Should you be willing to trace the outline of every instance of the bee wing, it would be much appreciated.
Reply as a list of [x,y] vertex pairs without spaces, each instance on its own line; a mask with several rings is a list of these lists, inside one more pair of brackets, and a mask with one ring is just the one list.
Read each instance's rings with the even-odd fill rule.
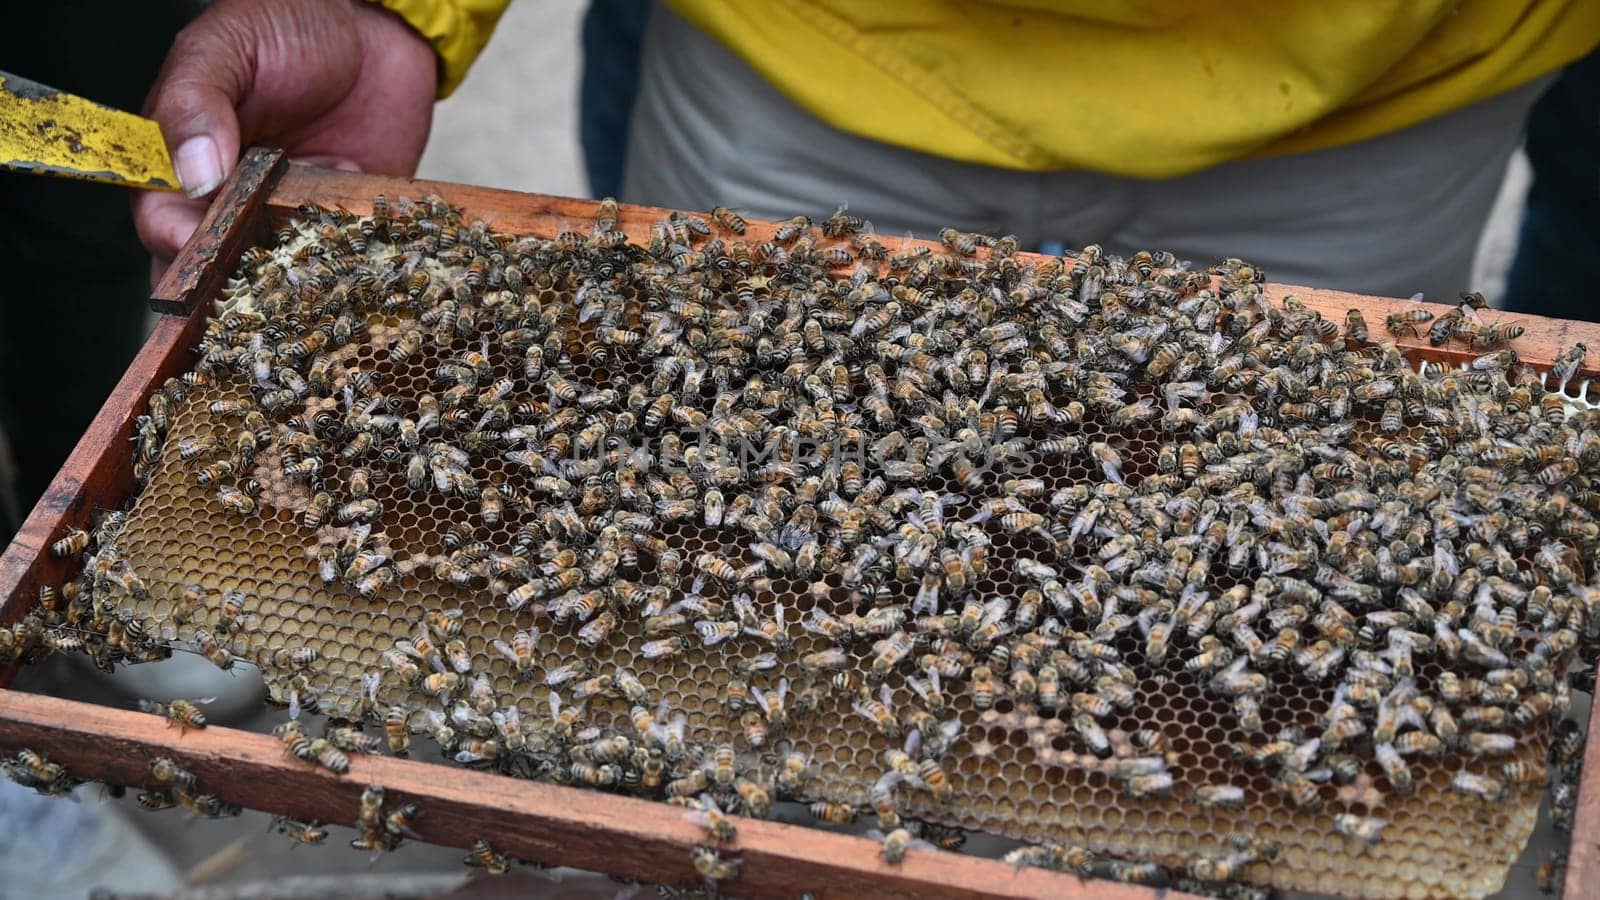
[[999,623],[1005,618],[1009,610],[1010,600],[1004,597],[995,597],[985,603],[980,626],[986,628]]
[[746,668],[751,671],[758,671],[771,669],[777,666],[778,662],[776,653],[771,652],[767,652],[759,655],[746,664]]
[[377,698],[377,693],[381,686],[382,679],[382,675],[381,671],[369,671],[362,676],[363,690],[363,694],[370,701],[375,703]]
[[296,720],[300,717],[301,709],[298,690],[290,688],[288,700],[288,713],[291,720]]
[[801,621],[802,628],[809,633],[816,634],[826,634],[826,629],[823,624],[827,619],[826,614],[819,609],[813,608],[808,616]]
[[908,675],[905,680],[908,687],[910,687],[925,703],[930,695],[930,689],[927,684],[917,677],[912,675]]
[[720,816],[724,814],[715,800],[709,793],[701,793],[699,797],[699,801],[706,810],[711,814]]
[[513,648],[503,640],[497,638],[492,640],[491,645],[498,652],[508,660],[514,664],[519,662],[518,657]]

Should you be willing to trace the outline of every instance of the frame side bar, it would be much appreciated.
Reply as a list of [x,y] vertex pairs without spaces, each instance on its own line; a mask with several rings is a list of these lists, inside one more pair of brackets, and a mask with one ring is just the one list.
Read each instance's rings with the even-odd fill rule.
[[[483,836],[500,852],[543,865],[568,865],[641,880],[696,883],[688,851],[707,840],[703,829],[684,820],[683,810],[666,804],[375,755],[352,756],[350,775],[339,777],[286,755],[279,741],[269,736],[213,726],[179,733],[156,716],[12,691],[0,691],[0,751],[11,754],[25,747],[37,749],[77,778],[157,788],[146,767],[151,756],[168,755],[196,775],[201,790],[255,809],[305,820],[349,825],[355,821],[364,784],[383,785],[386,807],[415,801],[422,811],[414,828],[426,842],[464,848]],[[942,852],[911,851],[898,867],[883,863],[876,841],[806,827],[737,817],[739,837],[722,852],[743,860],[741,877],[724,885],[742,895],[792,896],[803,890],[822,896],[929,897],[1054,897],[1090,895],[1118,900],[1154,900],[1154,890]],[[1190,896],[1163,890],[1162,897]]]
[[197,229],[166,271],[150,297],[151,307],[158,312],[181,315],[187,314],[199,303],[213,298],[226,280],[239,253],[247,243],[264,236],[262,211],[273,185],[288,167],[286,154],[282,150],[254,147],[248,150],[218,192]]
[[[1592,703],[1578,790],[1577,804],[1571,830],[1566,871],[1564,879],[1564,897],[1593,896],[1600,892],[1600,824],[1600,703]],[[1600,674],[1597,674],[1597,682],[1593,690],[1600,693]]]

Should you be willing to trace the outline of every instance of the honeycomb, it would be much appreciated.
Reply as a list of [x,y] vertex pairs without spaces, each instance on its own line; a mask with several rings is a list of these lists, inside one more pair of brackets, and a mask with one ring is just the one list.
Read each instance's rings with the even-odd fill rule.
[[[1365,736],[1351,738],[1340,767],[1309,769],[1308,795],[1295,802],[1283,788],[1282,745],[1331,756],[1315,743],[1351,688],[1337,677],[1308,678],[1304,666],[1240,655],[1268,673],[1252,693],[1260,724],[1242,722],[1243,705],[1216,687],[1223,667],[1192,663],[1212,634],[1176,628],[1159,662],[1143,630],[1174,611],[1189,586],[1218,597],[1268,598],[1255,629],[1267,643],[1286,630],[1304,629],[1296,650],[1335,632],[1292,603],[1270,598],[1285,570],[1308,579],[1313,566],[1272,571],[1266,548],[1229,562],[1223,542],[1188,575],[1131,564],[1137,586],[1102,598],[1091,616],[1084,597],[1024,615],[1017,607],[1120,557],[1103,549],[1117,538],[1114,513],[1169,486],[1206,486],[1195,502],[1259,484],[1276,501],[1310,478],[1304,464],[1286,472],[1205,481],[1225,460],[1199,459],[1194,472],[1171,472],[1166,456],[1233,427],[1122,412],[1142,402],[1157,410],[1182,406],[1162,390],[1173,378],[1122,378],[1130,390],[1119,404],[1095,401],[1063,375],[1028,382],[1057,353],[1074,354],[1106,372],[1140,372],[1105,350],[1117,302],[1110,285],[1142,283],[1189,320],[1196,300],[1226,306],[1234,320],[1205,332],[1215,347],[1265,321],[1287,335],[1294,303],[1270,305],[1260,295],[1257,275],[1232,262],[1211,274],[1111,260],[1083,271],[1094,249],[1033,276],[1071,280],[1083,307],[1096,310],[1079,334],[1043,348],[1044,338],[991,377],[979,371],[965,397],[1020,410],[1013,437],[1032,450],[1056,442],[1065,449],[1035,458],[1000,450],[975,475],[944,464],[915,468],[912,451],[881,453],[867,445],[887,432],[855,412],[869,405],[864,366],[879,361],[903,385],[931,364],[943,338],[933,327],[859,323],[889,305],[855,275],[828,274],[830,244],[809,231],[788,254],[746,248],[719,220],[714,237],[673,218],[659,224],[651,246],[625,244],[605,227],[552,240],[498,236],[436,204],[397,204],[387,224],[305,208],[276,245],[248,253],[202,347],[199,378],[168,386],[158,448],[146,439],[141,487],[124,521],[98,536],[76,604],[91,653],[106,654],[108,619],[157,644],[205,650],[214,635],[224,663],[258,664],[275,701],[380,724],[392,707],[404,711],[408,731],[441,735],[445,756],[509,773],[663,798],[667,782],[717,770],[716,748],[732,747],[739,780],[761,784],[775,796],[847,807],[869,821],[876,795],[890,789],[900,817],[936,825],[1083,849],[1095,875],[1127,875],[1119,866],[1153,861],[1166,869],[1159,879],[1203,889],[1224,881],[1351,896],[1480,896],[1497,890],[1535,824],[1552,721],[1563,712],[1569,644],[1534,651],[1559,630],[1550,613],[1514,608],[1516,636],[1499,645],[1510,662],[1488,664],[1423,645],[1414,650],[1414,693],[1445,707],[1448,677],[1513,684],[1481,713],[1502,724],[1461,728],[1438,755],[1407,754],[1414,789],[1403,793]],[[531,424],[544,442],[556,434],[594,443],[570,467],[531,468],[489,438],[462,467],[471,485],[496,485],[507,501],[491,525],[480,493],[412,488],[407,455],[391,424],[367,447],[346,453],[348,434],[327,441],[316,483],[292,473],[305,462],[289,443],[293,432],[315,433],[319,414],[420,420],[463,363],[475,372],[472,393],[505,381],[507,405],[524,403],[503,423],[479,416],[495,399],[446,421],[425,440],[472,446],[474,433]],[[766,458],[728,498],[777,484],[790,499],[788,535],[823,534],[810,574],[758,554],[749,524],[707,524],[705,493],[717,461],[705,440],[704,414],[739,396],[750,434],[771,441],[778,417],[797,432],[828,410],[866,434],[859,448],[821,441],[815,457]],[[325,384],[266,412],[270,432],[223,477],[253,496],[257,510],[243,516],[195,475],[208,459],[224,458],[240,432],[228,404],[260,409],[263,394],[285,378],[252,365],[262,348],[291,343],[345,317],[351,336],[325,347]],[[738,290],[814,290],[838,316],[813,316],[820,326],[753,368],[767,376],[766,387],[746,384],[749,371],[721,363],[702,367],[698,389],[685,386],[674,346],[691,346],[709,359],[733,359],[740,337],[715,328],[709,307],[754,310]],[[408,679],[384,655],[412,640],[429,613],[453,609],[469,662],[466,681],[482,676],[489,694],[466,705],[500,713],[515,708],[527,732],[524,747],[451,711],[470,696],[466,684],[445,698]],[[987,316],[994,323],[1025,320],[1025,310],[970,290],[1008,275],[1006,247],[964,247],[956,234],[941,270],[919,257],[896,279],[907,319],[931,303],[949,303],[952,318]],[[1400,430],[1379,421],[1391,409],[1380,395],[1345,413],[1349,458],[1378,460],[1374,483],[1434,473],[1450,490],[1469,490],[1426,441],[1442,419],[1408,399]],[[960,598],[935,598],[937,626],[918,597],[927,567],[862,547],[894,547],[893,536],[919,503],[895,501],[906,487],[940,499],[922,528],[941,527],[987,550],[960,559],[970,588]],[[385,556],[394,579],[366,596],[349,579],[319,575],[318,549],[350,544],[354,522],[305,524],[317,491],[340,499],[358,494],[359,467],[380,507],[365,540]],[[513,609],[516,581],[467,556],[468,573],[451,558],[463,545],[493,553],[520,546],[547,559],[564,543],[578,546],[584,578]],[[665,502],[619,502],[627,478],[624,462],[641,445],[660,458],[677,442],[714,457],[686,467],[690,512],[673,518]],[[617,624],[599,640],[584,640],[592,618],[555,615],[551,597],[615,590],[710,606],[664,632],[633,601],[604,601]],[[1527,391],[1532,408],[1508,419],[1521,427],[1542,410],[1529,382],[1508,369],[1390,373],[1383,378],[1445,384],[1472,411]],[[666,753],[666,774],[652,779],[636,751],[602,779],[578,743],[630,735],[635,750],[657,743],[680,716],[687,752]],[[1264,413],[1256,428],[1291,427],[1262,385],[1215,376],[1194,391],[1197,418],[1227,413],[1231,402]],[[1360,389],[1377,376],[1341,376],[1332,359],[1384,364],[1390,351],[1342,341],[1282,338],[1260,370],[1315,342],[1323,383]],[[1361,606],[1347,642],[1368,668],[1390,669],[1383,633],[1402,607],[1390,589]],[[551,521],[565,503],[604,523],[607,509],[627,507],[646,514],[659,545],[630,538],[629,527],[580,536]],[[1486,561],[1463,560],[1487,584],[1550,582],[1535,560],[1538,540]],[[696,409],[645,428],[644,409],[595,432],[578,425],[594,409],[622,409],[672,383],[677,409]],[[1587,449],[1563,489],[1529,477],[1516,482],[1548,503],[1557,491],[1571,497],[1565,516],[1588,521],[1593,512]],[[826,504],[874,490],[883,477],[866,540],[846,546]],[[1132,672],[1125,695],[1089,717],[1104,731],[1104,747],[1087,739],[1073,694],[1113,694],[1104,673]],[[898,626],[837,641],[803,621],[821,613],[863,629],[873,612],[908,610]],[[1593,540],[1580,527],[1552,536],[1574,549],[1586,546],[1572,584],[1557,585],[1543,610],[1586,590]],[[1056,704],[1040,702],[1036,677],[1054,649],[1090,674],[1063,678]],[[786,360],[857,353],[840,385],[809,380]],[[948,780],[948,798],[933,789],[932,773],[885,782],[897,750],[929,757]],[[1442,608],[1454,585],[1410,578],[1398,537],[1379,558]],[[506,340],[509,325],[540,322],[545,374],[529,377],[525,339]],[[1538,691],[1537,672],[1551,667],[1552,715],[1505,722]],[[961,672],[942,679],[942,710],[923,667],[937,651],[967,657]],[[926,348],[930,358],[869,356],[864,332]],[[902,629],[916,641],[904,659],[875,672],[879,640]],[[947,415],[938,394],[893,394],[906,418]],[[531,679],[497,645],[537,628]],[[549,723],[553,692],[569,711],[589,684],[580,727],[562,734]],[[1149,760],[1172,784],[1139,795],[1123,769]],[[1451,788],[1463,772],[1505,785],[1494,803]],[[1381,819],[1381,839],[1341,836],[1336,816]],[[1106,503],[1105,521],[1081,534],[1065,533],[1087,503]],[[676,338],[651,349],[639,339],[665,318],[683,317]],[[830,455],[861,451],[864,484],[849,484]],[[749,684],[770,698],[786,683],[786,715],[763,715]],[[1477,730],[1515,739],[1505,756],[1468,743]],[[709,645],[692,623],[734,621],[733,636]],[[1210,806],[1197,800],[1197,789],[1239,789],[1238,805]],[[801,660],[832,649],[844,652],[840,669],[809,670]],[[708,788],[735,810],[762,813],[713,777]],[[767,390],[810,394],[796,414],[760,395]],[[974,667],[989,664],[995,676],[992,702],[981,703]],[[647,696],[629,699],[617,688],[619,670],[637,674]],[[780,787],[776,775],[790,758],[807,762],[798,783]],[[606,571],[593,571],[597,543],[622,550]],[[1119,488],[1096,448],[1109,446],[1121,459]],[[1565,436],[1594,428],[1580,413],[1560,425]],[[559,469],[575,486],[553,489],[536,480]],[[582,669],[569,682],[547,685],[546,676],[569,665]],[[1127,535],[1153,552],[1162,535],[1147,530]],[[186,460],[182,448],[215,442],[221,450]],[[869,714],[880,699],[894,724],[880,729]],[[441,297],[455,298],[457,321],[440,320]],[[1089,399],[1076,414],[1031,414]],[[315,650],[315,660],[295,663],[278,651]],[[1480,522],[1460,526],[1501,550]],[[1006,329],[982,338],[998,358]],[[1429,733],[1428,722],[1400,725],[1402,736]],[[758,746],[748,728],[752,711],[766,733]],[[678,552],[682,569],[664,565],[662,547]],[[665,637],[679,652],[651,659]],[[849,426],[827,422],[819,433],[832,438]],[[915,298],[917,290],[942,291],[949,299]],[[415,347],[400,347],[409,331],[425,336]],[[987,615],[983,601],[1003,600],[997,617]],[[1263,454],[1252,465],[1270,471],[1278,464]],[[1342,669],[1346,681],[1360,681],[1359,665]],[[726,577],[713,567],[723,560],[739,573]],[[240,608],[224,610],[224,598],[239,598]]]

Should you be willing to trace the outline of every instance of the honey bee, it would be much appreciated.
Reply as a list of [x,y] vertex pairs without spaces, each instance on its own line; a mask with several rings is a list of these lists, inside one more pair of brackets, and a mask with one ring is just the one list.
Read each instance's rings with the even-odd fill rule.
[[1233,785],[1223,784],[1210,784],[1194,789],[1194,797],[1197,803],[1207,806],[1215,806],[1229,808],[1242,807],[1245,798],[1243,790]]
[[406,755],[409,749],[410,719],[409,711],[404,707],[396,705],[389,708],[384,717],[384,725],[387,744],[390,753],[399,756]]
[[881,854],[885,862],[890,865],[897,865],[903,861],[908,850],[912,848],[932,848],[931,844],[915,837],[905,827],[897,827],[886,833],[880,830],[870,830],[868,836],[880,840],[883,844]]
[[1381,832],[1387,823],[1385,820],[1346,813],[1341,813],[1334,816],[1333,824],[1336,832],[1343,837],[1369,844],[1377,842],[1381,836]]
[[303,514],[302,521],[304,526],[310,530],[315,530],[321,527],[327,520],[332,511],[334,499],[331,493],[324,491],[320,491],[312,496]]
[[232,653],[221,645],[211,633],[203,629],[197,629],[194,633],[193,640],[199,653],[218,668],[226,671],[232,669],[234,662],[234,657]]
[[722,744],[715,749],[707,767],[708,774],[719,787],[730,787],[735,777],[735,768],[736,754],[732,744]]
[[745,234],[747,229],[746,220],[733,210],[722,206],[715,206],[710,212],[711,219],[721,228],[739,235]]
[[929,758],[921,761],[918,765],[918,776],[923,784],[940,804],[947,804],[953,802],[954,796],[954,787],[937,759]]
[[349,760],[347,755],[327,739],[318,737],[310,740],[307,750],[310,756],[317,764],[330,771],[342,775],[349,771]]
[[695,623],[695,629],[700,635],[704,646],[710,647],[741,634],[743,630],[739,622],[734,620],[722,621],[700,620]]
[[65,535],[51,544],[51,554],[59,558],[63,558],[80,554],[88,547],[90,539],[89,533],[81,529],[70,527]]
[[510,860],[506,855],[496,852],[485,839],[479,838],[474,843],[468,854],[463,858],[463,862],[469,867],[480,868],[490,875],[503,875],[510,871]]
[[1476,798],[1487,803],[1499,801],[1504,795],[1504,785],[1498,780],[1488,776],[1478,775],[1462,770],[1453,779],[1450,784],[1450,789],[1455,792]]
[[175,798],[178,804],[189,810],[198,817],[211,818],[231,817],[241,815],[242,808],[234,804],[228,803],[211,794],[194,794],[180,791],[176,793]]
[[243,516],[253,515],[257,512],[258,506],[254,497],[236,487],[228,485],[218,487],[217,496],[220,504],[226,511]]
[[1587,347],[1580,342],[1575,344],[1561,355],[1552,366],[1552,376],[1557,385],[1556,391],[1564,393],[1569,382],[1575,377],[1588,353]]
[[1413,785],[1413,780],[1410,771],[1394,745],[1387,743],[1380,743],[1374,746],[1374,755],[1393,789],[1400,794],[1409,793]]
[[833,648],[826,650],[814,652],[802,657],[800,661],[802,668],[809,672],[819,672],[842,669],[849,663],[849,659],[844,650],[837,648]]
[[765,720],[774,727],[782,727],[787,720],[786,702],[789,690],[789,683],[786,677],[778,681],[777,690],[770,692],[763,692],[759,687],[751,686],[751,695]]
[[1398,736],[1393,743],[1396,751],[1402,755],[1407,755],[1419,753],[1433,757],[1441,756],[1445,749],[1445,743],[1437,735],[1423,731],[1408,731]]
[[697,798],[698,808],[684,815],[685,820],[704,828],[711,839],[718,843],[729,843],[736,839],[737,831],[733,821],[724,813],[710,794],[702,792]]
[[752,709],[746,711],[740,718],[740,724],[743,729],[746,742],[753,747],[761,747],[766,743],[767,731],[767,722],[761,713]]
[[197,780],[193,774],[168,757],[160,756],[151,759],[148,768],[151,774],[160,784],[176,786],[186,791],[192,792],[197,790]]
[[510,645],[500,639],[494,639],[491,643],[495,649],[515,666],[519,680],[529,680],[532,676],[534,665],[533,653],[538,639],[538,629],[520,630],[514,633]]
[[460,690],[464,682],[461,674],[451,671],[449,672],[435,672],[428,675],[423,679],[422,688],[424,692],[442,697],[447,697],[455,694]]
[[[682,778],[669,782],[666,787],[666,792],[669,797],[692,797],[704,792],[710,783],[710,778],[704,769],[694,769]],[[731,774],[728,782],[732,781]]]
[[1433,313],[1420,307],[1414,307],[1388,315],[1385,320],[1385,328],[1391,335],[1398,336],[1408,333],[1414,336],[1418,336],[1418,326],[1431,321],[1434,317]]
[[315,757],[315,753],[312,748],[312,740],[303,733],[298,722],[293,719],[275,727],[273,732],[280,740],[286,752],[298,759],[305,761],[312,761]]
[[978,243],[976,237],[970,234],[963,233],[953,228],[941,228],[937,235],[941,242],[951,250],[963,256],[973,256],[977,254]]
[[708,553],[700,556],[696,561],[696,567],[707,575],[720,581],[734,582],[739,579],[738,570],[724,558],[715,554]]
[[1567,854],[1553,852],[1539,864],[1535,871],[1535,883],[1541,892],[1548,895],[1556,893],[1560,888],[1562,873],[1565,869],[1567,864]]
[[191,701],[179,698],[166,703],[144,700],[138,701],[141,711],[166,718],[169,724],[178,726],[182,730],[204,728],[207,723],[206,716],[199,710],[199,705],[212,702],[215,698],[206,698],[196,701]]
[[809,758],[797,753],[791,752],[783,755],[775,774],[775,785],[779,790],[791,794],[798,790],[810,775],[812,770]]
[[646,642],[639,648],[640,655],[649,660],[657,660],[668,659],[682,654],[688,647],[688,640],[680,635]]
[[835,825],[848,825],[854,823],[857,813],[855,807],[845,803],[820,801],[810,804],[809,811],[812,816],[822,822]]
[[903,631],[895,631],[894,633],[874,644],[875,655],[871,664],[872,676],[880,680],[886,677],[907,657],[914,646],[914,642],[910,635]]
[[741,859],[725,859],[715,850],[702,846],[696,846],[691,852],[691,862],[696,872],[709,884],[715,886],[717,882],[735,879],[740,875]]
[[314,845],[323,843],[328,838],[328,831],[314,823],[308,823],[282,816],[274,816],[272,822],[275,831],[294,843]]
[[1505,755],[1514,751],[1516,744],[1515,739],[1512,735],[1488,732],[1470,732],[1467,738],[1467,747],[1473,756],[1492,755]]
[[773,241],[779,245],[792,244],[812,228],[812,222],[809,217],[801,215],[782,221],[773,235]]
[[1304,775],[1292,769],[1286,769],[1278,774],[1277,783],[1279,790],[1293,807],[1300,809],[1318,809],[1321,805],[1321,799],[1316,784]]
[[595,210],[595,230],[599,232],[612,231],[616,229],[619,215],[619,206],[615,198],[607,197],[600,200]]
[[747,813],[754,816],[763,817],[770,813],[772,801],[768,790],[759,784],[745,777],[736,777],[733,786],[736,794]]
[[1345,327],[1345,333],[1347,338],[1359,346],[1363,346],[1370,343],[1368,327],[1362,312],[1356,308],[1351,308],[1346,312]]
[[891,739],[897,739],[900,735],[900,724],[894,714],[892,704],[892,694],[888,684],[880,685],[879,695],[876,699],[869,696],[856,699],[852,707],[856,713],[869,721],[884,736]]
[[1521,325],[1502,322],[1497,322],[1491,325],[1478,327],[1471,329],[1468,340],[1470,348],[1474,350],[1491,350],[1501,347],[1521,336],[1525,333],[1525,328]]

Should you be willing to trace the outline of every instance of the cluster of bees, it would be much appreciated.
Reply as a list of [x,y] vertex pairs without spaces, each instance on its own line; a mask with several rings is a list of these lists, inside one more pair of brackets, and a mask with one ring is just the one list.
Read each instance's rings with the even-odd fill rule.
[[15,783],[49,796],[66,796],[82,782],[69,774],[61,764],[50,761],[45,755],[24,747],[14,757],[0,758],[0,771]]
[[[124,511],[105,512],[92,531],[73,528],[51,544],[50,551],[55,557],[66,558],[82,555],[92,546],[106,549],[89,556],[83,576],[59,588],[45,584],[38,589],[38,602],[11,626],[0,625],[0,666],[18,658],[29,662],[53,652],[85,652],[100,670],[112,673],[117,662],[133,663],[153,661],[170,657],[170,646],[149,631],[145,617],[132,613],[109,600],[96,604],[90,596],[94,583],[129,597],[148,598],[149,587],[111,544],[127,519]],[[227,655],[217,646],[212,653],[212,660],[220,664]]]
[[201,792],[195,775],[169,757],[159,756],[149,760],[148,771],[156,787],[141,791],[137,798],[141,808],[153,811],[180,807],[199,817],[208,818],[237,817],[242,811],[241,806],[223,800],[212,794]]
[[[142,809],[155,811],[179,807],[186,809],[195,817],[216,818],[239,816],[242,807],[200,790],[197,777],[170,758],[161,756],[150,760],[148,766],[151,783],[156,786],[138,793],[137,800]],[[0,771],[17,784],[50,796],[64,796],[84,782],[71,774],[60,764],[31,749],[22,749],[14,757],[0,759]],[[123,791],[119,786],[114,792],[119,797]]]
[[[957,799],[947,767],[964,742],[957,696],[981,712],[1004,704],[1063,721],[1077,749],[1113,763],[1116,782],[1131,799],[1171,797],[1184,780],[1158,727],[1117,748],[1110,725],[1135,707],[1143,682],[1183,672],[1231,707],[1237,765],[1267,775],[1281,803],[1316,811],[1373,763],[1394,795],[1413,791],[1415,765],[1456,765],[1450,789],[1489,804],[1549,774],[1516,752],[1569,711],[1568,666],[1600,633],[1600,589],[1590,585],[1600,532],[1600,412],[1571,410],[1509,346],[1517,327],[1482,323],[1477,296],[1437,319],[1419,306],[1390,316],[1377,336],[1354,310],[1341,326],[1291,297],[1269,301],[1262,271],[1234,258],[1194,271],[1168,254],[1024,259],[1015,240],[942,230],[940,252],[919,244],[893,253],[854,215],[791,219],[757,242],[736,213],[669,214],[635,244],[606,200],[590,225],[546,238],[497,234],[434,198],[392,204],[379,196],[369,217],[305,206],[272,248],[246,252],[225,313],[209,323],[194,371],[166,383],[138,424],[135,470],[144,478],[171,451],[232,516],[262,516],[265,470],[303,498],[297,512],[321,581],[380,598],[411,574],[471,591],[524,623],[490,661],[467,650],[467,611],[430,609],[362,680],[363,713],[386,724],[382,746],[399,754],[422,732],[460,763],[672,800],[722,844],[734,837],[725,811],[764,816],[775,798],[800,797],[817,764],[783,746],[829,703],[888,746],[867,805],[820,799],[812,812],[831,823],[874,814],[892,860],[920,841],[960,842],[898,813],[907,792],[944,807]],[[10,643],[134,661],[165,650],[118,600],[150,591],[119,553],[116,521],[63,537],[58,553],[89,553],[83,575]],[[748,646],[720,699],[739,726],[727,741],[702,744],[638,673],[602,660],[636,628],[641,667]],[[1018,851],[1015,860],[1152,883],[1228,881],[1275,851],[1242,838],[1227,855],[1172,867],[1047,844]],[[387,531],[395,486],[464,503],[432,554],[397,552]],[[180,607],[227,608],[226,627],[194,630],[194,647],[226,668],[249,602],[193,587]],[[379,748],[351,722],[342,737],[309,738],[293,720],[279,731],[292,755],[343,772],[346,752]],[[1314,723],[1269,728],[1263,705],[1289,681],[1326,686],[1329,703]],[[1391,337],[1427,326],[1431,342],[1463,341],[1479,354],[1463,367],[1411,366]],[[260,657],[284,703],[314,707],[309,650]],[[383,368],[433,358],[431,391],[390,393]],[[1381,841],[1386,821],[1345,809],[1331,827],[1356,845]],[[166,444],[174,409],[203,401],[212,433]],[[506,702],[489,677],[489,662],[511,668],[540,709]],[[571,634],[590,655],[544,668],[540,639]],[[1242,786],[1193,788],[1189,803],[1224,808],[1246,805]],[[708,845],[693,860],[708,880],[736,876],[738,863]],[[718,534],[722,549],[685,553],[668,538],[682,527]],[[377,322],[386,323],[377,367],[345,364]],[[1562,388],[1584,361],[1581,344],[1557,362]],[[775,598],[777,580],[810,583],[800,597]],[[599,706],[627,711],[620,725],[590,717]],[[243,396],[208,400],[222,383],[244,384]],[[422,700],[382,706],[385,688]],[[1065,483],[1040,471],[1086,471]],[[540,301],[553,287],[574,301]]]

